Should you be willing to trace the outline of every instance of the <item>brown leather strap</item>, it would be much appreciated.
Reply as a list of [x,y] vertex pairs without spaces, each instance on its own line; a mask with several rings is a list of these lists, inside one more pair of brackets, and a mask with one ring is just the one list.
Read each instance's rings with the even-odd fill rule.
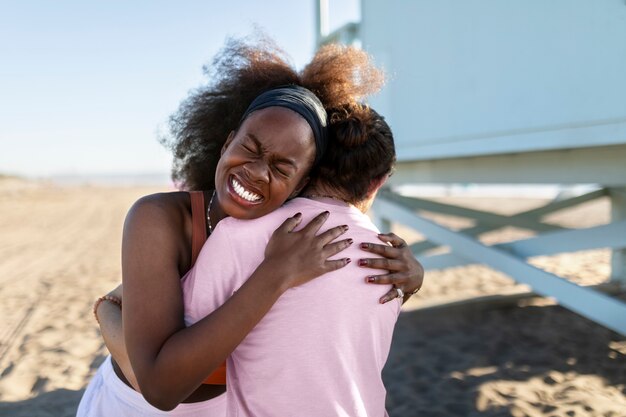
[[[190,191],[192,215],[192,266],[194,265],[200,252],[202,247],[207,239],[206,216],[204,202],[204,194],[200,191]],[[206,379],[202,384],[215,385],[224,385],[226,382],[226,364],[224,363],[210,375]]]
[[204,195],[202,191],[189,191],[191,201],[192,221],[192,253],[191,266],[193,266],[207,238],[206,223],[205,212]]

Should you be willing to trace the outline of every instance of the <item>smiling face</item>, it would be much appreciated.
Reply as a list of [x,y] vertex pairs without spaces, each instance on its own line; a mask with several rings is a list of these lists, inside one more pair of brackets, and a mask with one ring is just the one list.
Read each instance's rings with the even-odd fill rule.
[[217,201],[223,213],[237,218],[248,219],[260,217],[278,208],[291,196],[296,195],[304,185],[315,156],[316,149],[312,130],[306,121],[294,111],[280,107],[269,107],[252,113],[242,124],[236,133],[230,135],[222,151],[222,155],[217,165],[215,181]]

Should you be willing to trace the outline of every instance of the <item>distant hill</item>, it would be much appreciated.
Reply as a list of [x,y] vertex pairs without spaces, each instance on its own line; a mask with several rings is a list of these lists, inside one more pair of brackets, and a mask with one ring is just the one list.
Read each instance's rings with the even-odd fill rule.
[[0,180],[11,179],[22,179],[21,177],[14,175],[0,173]]

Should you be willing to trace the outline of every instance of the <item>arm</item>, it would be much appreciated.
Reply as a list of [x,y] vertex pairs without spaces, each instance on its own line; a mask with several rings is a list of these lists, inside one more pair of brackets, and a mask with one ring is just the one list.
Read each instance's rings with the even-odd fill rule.
[[[118,365],[126,378],[136,391],[140,391],[138,384],[130,363],[127,352],[123,333],[122,318],[122,310],[116,305],[109,302],[103,302],[99,304],[96,313],[101,333],[107,348]],[[118,285],[114,290],[110,291],[107,295],[112,295],[122,300],[122,285]]]
[[171,259],[153,254],[175,252],[169,237],[172,233],[158,206],[140,203],[131,208],[125,224],[122,252],[123,277],[125,296],[123,313],[124,329],[129,357],[143,395],[148,402],[164,411],[172,409],[198,387],[206,376],[219,366],[267,312],[285,290],[347,264],[347,260],[329,261],[325,260],[349,245],[347,240],[329,244],[345,229],[335,228],[316,236],[314,236],[328,216],[319,216],[299,232],[291,232],[299,222],[299,217],[290,218],[274,233],[265,253],[265,259],[243,286],[217,310],[187,329],[181,319],[183,315],[183,296],[176,269],[172,267]]
[[360,247],[362,250],[382,256],[382,258],[368,258],[359,260],[359,266],[371,268],[388,270],[388,274],[378,275],[367,275],[366,282],[375,284],[394,285],[379,301],[383,304],[397,297],[396,287],[404,291],[403,303],[419,290],[423,284],[424,270],[422,266],[412,253],[410,248],[403,239],[392,233],[378,235],[379,239],[386,244],[361,243]]

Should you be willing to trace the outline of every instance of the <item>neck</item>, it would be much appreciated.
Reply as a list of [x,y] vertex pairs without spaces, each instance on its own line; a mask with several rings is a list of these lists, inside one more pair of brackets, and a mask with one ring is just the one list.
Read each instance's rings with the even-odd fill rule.
[[325,197],[343,201],[349,205],[353,205],[362,212],[366,213],[369,209],[374,199],[375,193],[371,196],[369,196],[362,200],[353,203],[348,201],[346,194],[338,190],[323,184],[312,184],[304,190],[301,194],[302,197],[308,198]]

